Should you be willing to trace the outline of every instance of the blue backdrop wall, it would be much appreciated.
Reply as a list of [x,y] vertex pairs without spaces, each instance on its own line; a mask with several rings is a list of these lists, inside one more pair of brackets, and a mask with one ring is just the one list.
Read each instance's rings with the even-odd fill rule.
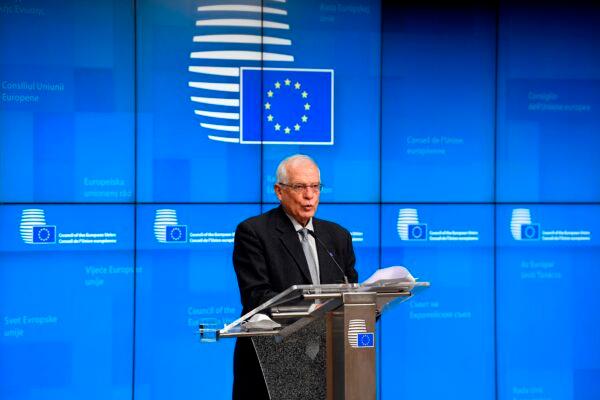
[[0,6],[0,399],[225,399],[231,397],[233,340],[201,345],[195,333],[198,323],[220,326],[237,318],[242,311],[231,261],[234,230],[241,220],[277,206],[272,187],[276,165],[283,157],[299,152],[311,155],[320,164],[324,188],[317,216],[340,223],[352,232],[361,281],[383,266],[406,265],[418,278],[433,282],[433,287],[410,303],[391,309],[379,322],[379,398],[523,400],[600,399],[599,282],[600,278],[600,133],[600,7],[585,3],[461,2],[450,5],[368,0],[343,1],[315,0],[198,0],[78,1],[4,0]]

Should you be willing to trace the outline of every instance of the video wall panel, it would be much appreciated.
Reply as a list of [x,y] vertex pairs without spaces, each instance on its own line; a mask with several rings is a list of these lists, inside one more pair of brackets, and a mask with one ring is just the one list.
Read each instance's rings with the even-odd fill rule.
[[382,43],[383,61],[381,75],[382,96],[381,135],[382,144],[381,165],[382,183],[381,196],[382,202],[493,202],[495,90],[495,69],[496,11],[492,6],[478,5],[467,5],[448,7],[434,7],[412,3],[398,3],[389,1],[384,3],[386,12],[382,13],[383,28]]
[[597,283],[600,276],[598,265],[600,258],[600,243],[596,235],[600,228],[600,205],[499,205],[496,219],[497,245],[497,309],[498,381],[499,399],[529,399],[534,396],[552,399],[595,399],[600,395],[600,344],[597,339],[597,328],[600,324],[600,317],[596,311],[600,305],[600,296],[597,290]]
[[[133,90],[134,72],[133,14],[130,4],[118,1],[52,2],[23,0],[3,3],[0,8],[0,202],[133,202],[134,172]],[[95,20],[103,23],[88,23]]]
[[0,294],[0,397],[8,399],[70,399],[95,398],[130,399],[133,362],[133,267],[133,206],[109,205],[75,205],[65,206],[40,204],[35,206],[0,206]]
[[405,303],[393,306],[382,316],[381,389],[381,399],[395,399],[400,397],[490,399],[494,397],[495,378],[494,345],[494,258],[493,205],[382,205],[381,267],[405,265],[416,279],[432,282],[432,286]]
[[189,397],[189,393],[196,393],[203,398],[224,398],[229,396],[232,381],[234,339],[225,339],[215,343],[200,343],[197,330],[200,323],[218,329],[239,318],[242,309],[234,270],[231,262],[234,234],[237,224],[247,218],[260,213],[260,205],[190,205],[155,204],[139,206],[137,220],[137,264],[138,268],[136,296],[136,375],[135,387],[136,397],[144,399]]
[[[599,202],[600,188],[597,177],[600,164],[596,150],[600,143],[597,133],[600,129],[600,55],[596,50],[600,45],[600,39],[596,27],[600,12],[599,8],[587,2],[562,2],[540,9],[531,2],[505,2],[500,8],[498,55],[498,111],[497,184],[498,202]],[[534,9],[536,18],[530,18]]]
[[[380,1],[360,0],[351,4],[325,3],[313,0],[299,2],[289,2],[287,7],[290,27],[290,51],[293,55],[293,62],[278,64],[282,68],[299,68],[290,84],[300,84],[298,91],[303,100],[294,108],[290,103],[288,136],[295,138],[286,145],[274,144],[281,140],[274,136],[272,144],[268,144],[272,134],[280,132],[286,137],[288,118],[282,122],[279,132],[276,109],[272,113],[266,111],[262,125],[265,146],[263,152],[263,201],[277,201],[272,188],[275,181],[275,171],[278,164],[284,157],[297,153],[308,153],[318,161],[325,186],[320,199],[324,202],[379,202],[379,146],[380,84],[381,8]],[[274,72],[266,70],[263,75],[264,102],[276,107],[280,89],[276,88],[278,79],[269,77]],[[328,71],[330,80],[318,86],[311,76],[319,74],[317,70]],[[286,99],[286,78],[282,76],[281,99]],[[309,126],[311,122],[323,122],[324,126]],[[327,99],[330,105],[318,100]],[[269,98],[269,91],[273,91],[273,97]],[[270,62],[263,65],[269,68]],[[274,119],[269,122],[271,113]]]
[[[165,0],[142,1],[138,5],[138,168],[138,200],[146,202],[260,202],[260,146],[243,146],[239,144],[239,60],[219,58],[219,53],[202,53],[230,51],[227,43],[198,42],[198,37],[228,33],[226,26],[201,26],[197,21],[208,19],[223,19],[223,12],[199,11],[202,2],[174,2]],[[233,43],[233,49],[238,50],[245,46],[256,55],[261,46]],[[244,30],[253,31],[254,28],[232,27],[234,33]],[[256,6],[257,1],[246,1],[245,5]],[[232,129],[238,132],[238,144],[235,140]],[[251,62],[252,67],[261,63]],[[237,11],[233,17],[241,17]]]

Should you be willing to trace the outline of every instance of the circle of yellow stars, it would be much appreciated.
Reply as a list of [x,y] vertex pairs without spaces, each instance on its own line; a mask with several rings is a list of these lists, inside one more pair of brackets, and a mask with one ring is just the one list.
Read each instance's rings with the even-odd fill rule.
[[[274,127],[275,131],[282,131],[282,127],[285,134],[291,134],[292,129],[297,132],[300,131],[301,127],[300,123],[297,123],[291,127],[287,126],[284,127],[277,122],[274,115],[270,113],[267,116],[267,122],[275,122]],[[305,113],[301,117],[301,123],[304,124],[308,122],[308,117],[306,112],[310,110],[311,105],[308,101],[309,94],[306,90],[302,90],[300,94],[303,99],[307,99],[303,106]],[[282,88],[282,84],[280,81],[276,81],[273,85],[275,90],[275,93],[271,88],[267,92],[267,98],[273,98],[277,91],[278,91]],[[292,81],[287,78],[283,82],[283,87],[292,87]],[[294,90],[301,90],[301,84],[297,81],[293,84]],[[264,105],[265,110],[271,110],[271,104],[268,100]]]

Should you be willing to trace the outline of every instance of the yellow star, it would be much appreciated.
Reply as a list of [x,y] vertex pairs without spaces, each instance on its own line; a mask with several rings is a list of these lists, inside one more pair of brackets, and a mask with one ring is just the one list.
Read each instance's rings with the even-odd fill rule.
[[296,82],[294,86],[295,86],[295,89],[300,89],[301,85],[299,82]]
[[265,109],[269,110],[271,109],[271,105],[268,101],[266,104],[265,102]]
[[273,97],[273,93],[274,95],[273,91],[269,90],[267,93],[268,97]]
[[306,91],[304,91],[301,93],[302,97],[303,98],[307,98],[308,94]]
[[270,113],[267,117],[268,121],[271,122],[273,121],[273,117]]
[[286,86],[290,86],[291,82],[289,79],[287,79],[284,81]]
[[274,84],[275,88],[279,89],[281,85],[282,84],[278,81]]
[[305,115],[304,115],[302,117],[301,116],[302,122],[306,123],[308,119],[309,118]]
[[307,103],[304,105],[304,109],[306,110],[310,110],[310,106],[311,107],[309,103]]
[[301,125],[298,124],[294,125],[294,127],[295,131],[299,131],[300,130],[300,126]]
[[291,133],[289,132],[291,131],[289,127],[285,127],[284,132],[287,134]]
[[281,126],[281,125],[277,123],[275,126],[275,130],[278,131],[280,130]]

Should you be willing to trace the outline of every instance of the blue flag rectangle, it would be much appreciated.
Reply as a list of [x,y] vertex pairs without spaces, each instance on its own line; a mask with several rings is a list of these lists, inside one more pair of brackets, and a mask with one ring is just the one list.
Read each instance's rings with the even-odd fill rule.
[[33,226],[33,235],[32,242],[35,244],[52,244],[56,243],[56,226],[45,225],[43,226]]
[[333,145],[334,140],[333,105],[333,70],[295,69],[241,68],[240,77],[240,143]]
[[358,333],[357,338],[357,347],[374,347],[374,333]]
[[521,239],[524,240],[539,240],[540,238],[540,225],[538,224],[525,224],[521,225]]
[[183,225],[168,225],[165,227],[166,237],[166,242],[187,242],[187,226]]
[[409,224],[408,227],[408,239],[411,240],[427,240],[428,238],[427,224]]

